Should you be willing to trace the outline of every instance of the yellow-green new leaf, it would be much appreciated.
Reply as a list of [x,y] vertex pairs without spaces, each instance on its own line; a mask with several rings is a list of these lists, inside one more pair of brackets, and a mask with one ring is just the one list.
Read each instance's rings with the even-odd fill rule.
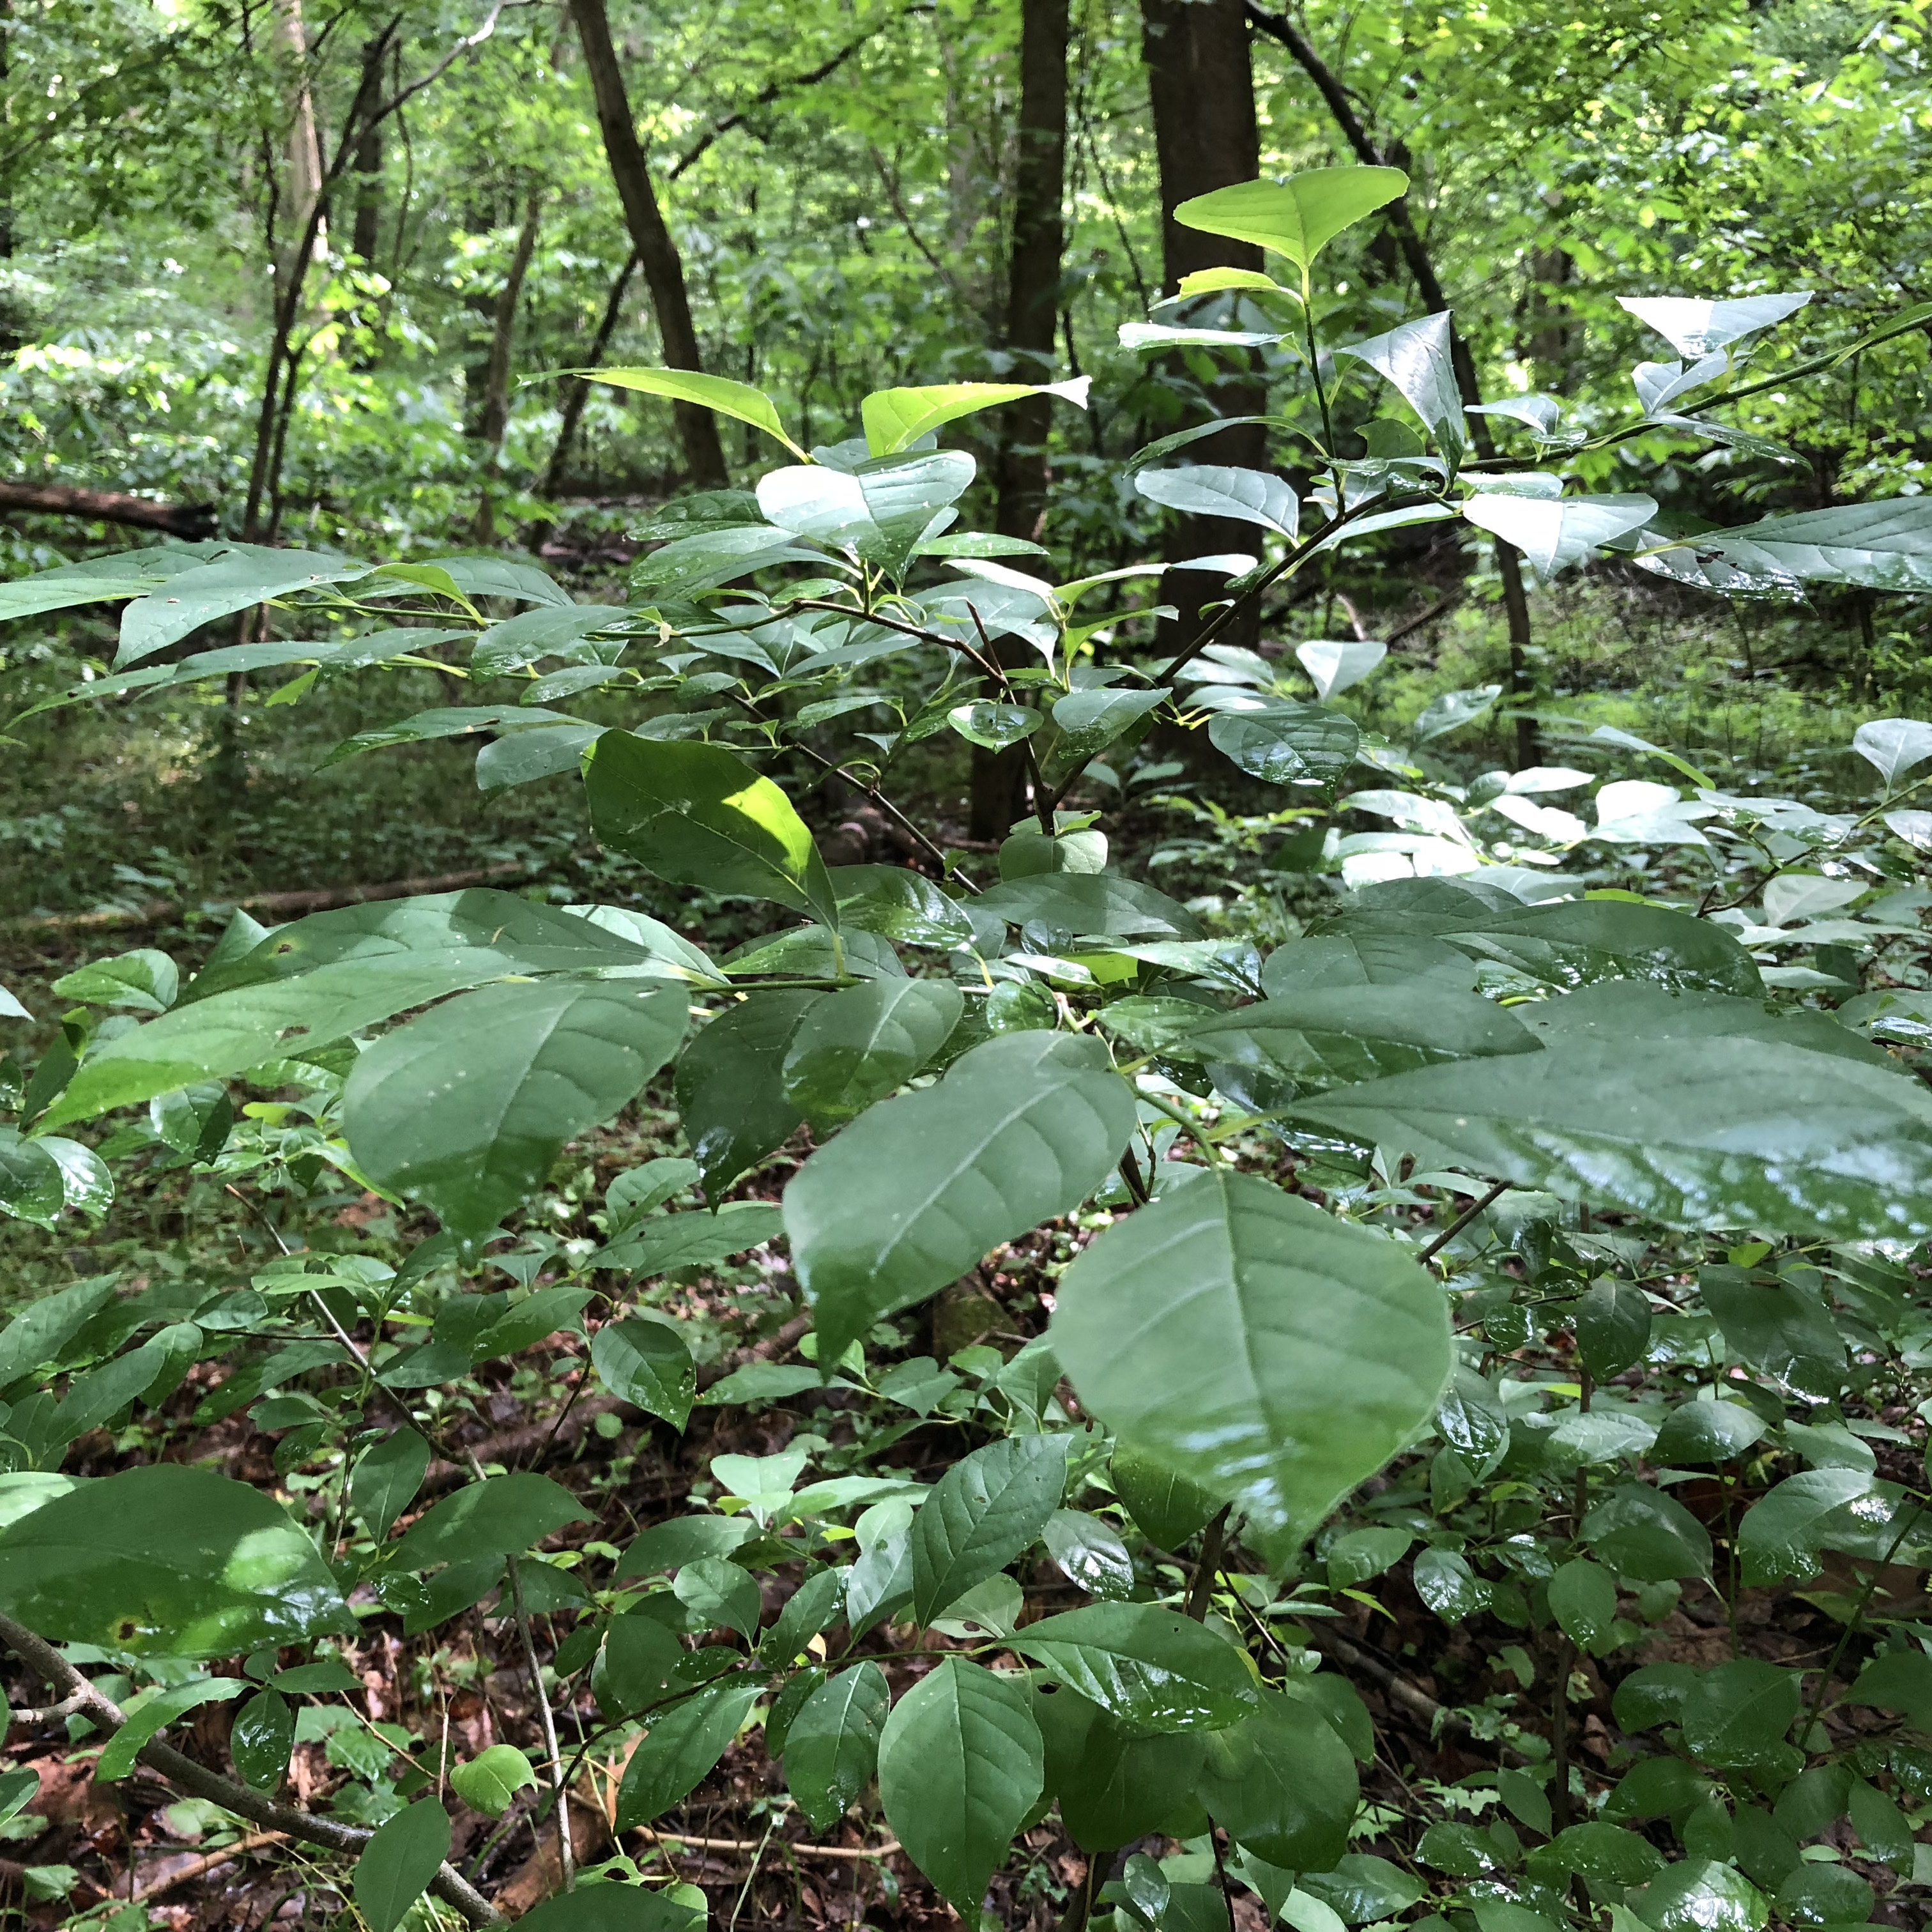
[[1406,174],[1392,168],[1352,166],[1310,170],[1280,183],[1259,180],[1237,184],[1180,203],[1174,218],[1186,226],[1248,242],[1286,256],[1305,272],[1330,239],[1375,211],[1402,197],[1409,183]]
[[730,379],[691,371],[659,368],[632,368],[566,370],[560,373],[696,405],[747,423],[777,440],[802,461],[810,461],[809,454],[788,435],[770,400],[757,388]]
[[1060,398],[1084,409],[1091,379],[1082,376],[1061,383],[1048,385],[968,382],[890,389],[869,394],[862,404],[862,419],[870,452],[876,458],[910,449],[921,437],[947,423],[994,406],[1042,394]]

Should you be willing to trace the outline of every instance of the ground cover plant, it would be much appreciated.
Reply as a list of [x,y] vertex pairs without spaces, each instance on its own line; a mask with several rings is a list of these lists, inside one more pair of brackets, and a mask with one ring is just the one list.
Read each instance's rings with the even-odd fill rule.
[[[1190,1928],[1281,1916],[1292,1925],[1842,1925],[1910,1906],[1932,1769],[1923,1420],[1932,1109],[1914,1065],[1932,1025],[1916,962],[1932,726],[1878,716],[1857,730],[1865,796],[1846,809],[1712,782],[1679,752],[1607,726],[1575,740],[1590,762],[1450,776],[1424,748],[1483,720],[1502,686],[1442,693],[1397,744],[1331,700],[1377,675],[1379,642],[1307,642],[1292,663],[1234,640],[1311,566],[1356,538],[1456,519],[1512,546],[1538,583],[1603,553],[1716,597],[1932,586],[1932,518],[1915,496],[1688,529],[1646,495],[1567,488],[1565,470],[1656,424],[1724,442],[1730,405],[1803,371],[1753,376],[1751,352],[1804,298],[1630,302],[1681,358],[1639,369],[1640,416],[1586,429],[1546,397],[1490,405],[1509,453],[1476,454],[1442,313],[1351,343],[1320,339],[1323,248],[1403,193],[1399,171],[1346,166],[1218,190],[1177,219],[1264,250],[1267,268],[1204,270],[1122,338],[1137,355],[1297,354],[1281,472],[1184,460],[1216,422],[1158,439],[1124,466],[1150,503],[1244,526],[1253,549],[1064,580],[1034,541],[957,527],[976,465],[949,427],[1042,394],[1084,407],[1085,383],[902,386],[866,398],[859,436],[806,450],[757,389],[676,369],[606,370],[604,382],[711,409],[780,446],[754,488],[680,496],[652,518],[622,604],[578,602],[535,565],[487,553],[392,562],[207,540],[110,554],[6,586],[6,615],[118,603],[116,659],[42,710],[286,673],[280,704],[353,677],[377,710],[331,758],[478,736],[478,784],[578,784],[598,844],[669,889],[776,908],[778,920],[718,957],[641,910],[470,886],[262,922],[238,912],[193,968],[153,947],[91,958],[54,983],[59,1034],[12,1076],[0,1205],[47,1230],[172,1174],[238,1202],[256,1231],[245,1263],[76,1280],[0,1329],[6,1372],[0,1632],[63,1746],[6,1775],[14,1816],[75,1765],[96,1794],[157,1775],[202,1816],[342,1861],[330,1883],[364,1922],[679,1926],[707,1906],[676,1858],[713,1844],[790,1858],[797,1910],[814,1847],[895,1898],[894,1858],[960,1916]],[[1231,929],[1110,862],[1108,805],[1161,782],[1219,759],[1270,802],[1257,821],[1197,806],[1204,845],[1264,849],[1273,880],[1335,875],[1284,930]],[[900,796],[900,775],[933,740],[974,746],[1022,811],[994,851],[963,862]],[[818,767],[896,830],[912,862],[830,864],[785,787]],[[119,1928],[147,1912],[78,1865],[38,1864],[27,1890]],[[1196,589],[1174,648],[1132,643],[1132,585]],[[760,1256],[736,1324],[691,1304],[693,1272]],[[434,673],[460,699],[392,721],[377,700],[394,671]],[[698,1417],[702,1467],[638,1512],[626,1466],[675,1465]],[[200,626],[267,604],[276,635],[181,655]],[[1821,374],[1918,323],[1910,310],[1812,358]],[[394,1215],[387,1242],[340,1239],[345,1197]],[[690,1822],[736,1756],[730,1836]],[[537,1851],[508,1888],[490,1854],[523,1820]],[[1405,1666],[1420,1640],[1444,1648],[1431,1696]],[[1330,828],[1337,802],[1394,830]]]

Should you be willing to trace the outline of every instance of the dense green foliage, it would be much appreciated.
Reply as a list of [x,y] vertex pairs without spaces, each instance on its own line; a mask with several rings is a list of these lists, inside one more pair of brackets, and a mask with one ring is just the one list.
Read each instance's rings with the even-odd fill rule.
[[[336,1862],[304,1881],[374,1932],[521,1915],[546,1932],[736,1923],[770,1847],[794,1861],[758,1912],[831,1922],[799,1862],[850,1867],[852,1916],[1116,1930],[1904,1927],[1923,1911],[1932,1858],[1932,730],[1910,645],[1932,588],[1932,498],[1919,493],[1923,13],[1256,16],[1256,59],[1306,30],[1360,103],[1428,103],[1382,130],[1406,170],[1333,151],[1290,87],[1256,74],[1270,161],[1171,212],[1262,265],[1207,266],[1156,292],[1140,48],[1090,14],[1076,66],[1063,359],[1001,346],[1016,22],[997,13],[808,19],[751,8],[652,18],[665,67],[698,77],[641,116],[695,158],[677,245],[698,297],[701,360],[600,358],[575,460],[608,484],[698,467],[714,421],[739,484],[570,519],[555,463],[559,391],[519,363],[582,364],[612,190],[568,59],[513,10],[454,35],[346,13],[298,59],[219,9],[10,25],[10,59],[67,64],[15,220],[51,261],[68,232],[148,234],[207,266],[259,235],[277,310],[244,347],[176,297],[94,340],[19,351],[14,430],[47,474],[247,500],[245,515],[192,538],[22,558],[0,598],[19,645],[11,742],[178,762],[183,825],[262,810],[266,743],[316,747],[313,793],[286,783],[272,850],[304,850],[303,800],[383,799],[386,768],[472,776],[530,891],[461,884],[271,922],[242,910],[0,994],[28,1049],[0,1063],[0,1211],[34,1294],[0,1328],[0,1641],[55,1691],[0,1810],[44,1830],[49,1790],[83,1762],[101,1803],[165,1779],[200,1831],[249,1824]],[[1617,598],[1678,628],[1800,641],[1846,728],[1762,706],[1755,744],[1593,701],[1558,658]],[[285,140],[420,76],[387,255],[329,230],[291,255],[274,145],[184,243],[166,136]],[[1352,618],[1412,599],[1408,573],[1470,598],[1432,676]],[[74,1863],[22,1868],[22,1906],[114,1931],[149,1922]],[[1012,534],[1022,437],[1050,422],[1052,487],[1033,536]],[[1384,245],[1406,239],[1474,298],[1423,312]],[[989,774],[1020,813],[991,841],[962,832],[955,803]],[[754,167],[722,127],[768,53]],[[878,260],[868,162],[911,251]],[[752,1854],[722,1892],[688,1852]],[[537,1850],[508,1881],[497,1849],[520,1825]]]

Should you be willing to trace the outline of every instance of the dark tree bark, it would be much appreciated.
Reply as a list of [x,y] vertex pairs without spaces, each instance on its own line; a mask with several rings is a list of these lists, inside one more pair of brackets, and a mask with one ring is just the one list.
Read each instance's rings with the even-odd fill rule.
[[[1029,381],[1052,380],[1064,242],[1069,0],[1023,0],[1020,105],[1005,344],[1016,359],[1015,377]],[[997,527],[1001,534],[1036,542],[1042,523],[1049,480],[1052,398],[1036,397],[1007,406],[999,461]],[[1024,752],[1018,746],[998,752],[975,746],[971,763],[970,835],[980,839],[1000,838],[1022,814]],[[1012,652],[1011,640],[1001,640],[1002,654]]]
[[368,267],[374,267],[380,242],[384,160],[383,128],[381,122],[372,119],[364,122],[357,140],[354,164],[356,197],[352,239],[352,250]]
[[[1358,160],[1369,166],[1390,164],[1370,134],[1342,84],[1294,21],[1249,4],[1246,12],[1257,26],[1282,45],[1307,74]],[[1532,687],[1526,661],[1533,638],[1518,550],[1498,538],[1495,546],[1510,641],[1509,692],[1513,698],[1526,695]],[[1450,306],[1427,249],[1403,198],[1390,205],[1384,215],[1427,312],[1447,311]],[[1460,394],[1466,407],[1481,401],[1480,386],[1472,357],[1460,331],[1452,332],[1452,361]],[[1520,715],[1516,720],[1516,764],[1520,770],[1540,763],[1540,737],[1534,719]],[[1469,418],[1471,440],[1481,459],[1493,458],[1496,450],[1486,416]]]
[[170,505],[124,494],[56,484],[34,484],[0,482],[0,511],[80,518],[158,530],[191,541],[209,538],[215,533],[216,512],[212,505]]
[[491,490],[500,475],[502,448],[509,416],[511,370],[516,320],[523,287],[536,248],[540,224],[542,194],[532,193],[529,199],[503,287],[496,299],[478,428],[479,437],[484,446],[484,474],[476,527],[476,539],[482,543],[494,542],[496,532]]
[[[668,366],[696,372],[703,368],[680,257],[658,202],[630,109],[604,0],[571,0],[571,10],[586,62],[607,155],[634,249],[643,266],[657,318],[664,361]],[[700,489],[725,488],[728,478],[715,418],[710,411],[681,401],[674,405],[690,478]]]
[[[1148,76],[1161,196],[1164,286],[1172,296],[1185,274],[1215,266],[1260,268],[1261,250],[1252,246],[1186,227],[1174,220],[1174,208],[1182,201],[1257,177],[1260,165],[1249,26],[1242,0],[1142,0],[1144,58]],[[1226,519],[1186,518],[1177,525],[1167,550],[1170,559],[1248,550],[1254,542],[1252,526]],[[1252,426],[1228,430],[1191,446],[1191,460],[1257,469],[1267,468],[1265,431]],[[1199,573],[1163,579],[1162,596],[1182,613],[1161,640],[1163,650],[1184,647],[1200,628],[1196,609],[1216,580]],[[1234,366],[1230,358],[1231,373],[1214,386],[1212,413],[1229,416],[1259,413],[1265,394],[1252,370]],[[1226,642],[1252,646],[1259,629],[1258,613],[1223,634]]]

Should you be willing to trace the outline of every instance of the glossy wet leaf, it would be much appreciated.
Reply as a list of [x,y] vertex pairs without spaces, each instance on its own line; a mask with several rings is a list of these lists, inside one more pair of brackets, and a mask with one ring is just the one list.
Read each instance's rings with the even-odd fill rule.
[[586,769],[586,788],[594,829],[599,839],[666,880],[720,892],[772,900],[836,926],[838,916],[836,893],[808,830],[784,792],[731,752],[712,744],[655,741],[612,730],[598,740]]
[[1359,1794],[1355,1762],[1347,1748],[1315,1707],[1272,1690],[1262,1691],[1259,1709],[1232,1727],[1208,1732],[1198,1795],[1208,1812],[1236,1842],[1274,1865],[1298,1871],[1330,1870],[1346,1852]]
[[236,1772],[245,1783],[260,1790],[273,1793],[286,1774],[294,1743],[295,1712],[284,1696],[272,1688],[257,1692],[236,1710],[229,1738],[230,1756]]
[[1548,1594],[1551,1612],[1563,1630],[1580,1649],[1592,1651],[1610,1636],[1617,1614],[1617,1594],[1614,1578],[1607,1570],[1587,1558],[1577,1558],[1560,1565],[1548,1582]]
[[784,1054],[802,1018],[826,995],[817,991],[777,990],[755,993],[704,1024],[679,1059],[674,1090],[686,1139],[700,1167],[706,1193],[714,1202],[749,1166],[782,1144],[801,1124],[802,1117],[785,1097],[781,1076]]
[[1714,1861],[1691,1858],[1666,1868],[1634,1903],[1636,1915],[1655,1932],[1761,1932],[1770,1918],[1769,1903],[1743,1874]]
[[1412,1440],[1432,1417],[1451,1368],[1448,1318],[1441,1293],[1402,1250],[1256,1178],[1218,1169],[1131,1216],[1094,1240],[1061,1279],[1050,1330],[1056,1354],[1084,1405],[1130,1444],[1247,1510],[1257,1534],[1274,1539],[1306,1535],[1338,1499]]
[[1460,464],[1467,447],[1467,433],[1452,358],[1450,316],[1445,311],[1400,325],[1383,335],[1336,348],[1334,355],[1363,362],[1391,385],[1414,409],[1453,472]]
[[814,1688],[792,1720],[784,1741],[784,1766],[787,1786],[815,1832],[829,1832],[873,1778],[890,1701],[890,1688],[879,1664],[868,1660],[838,1673]]
[[902,1696],[886,1722],[879,1748],[878,1779],[886,1818],[916,1865],[969,1922],[976,1922],[990,1876],[1006,1856],[1010,1840],[1042,1792],[1045,1749],[1023,1679],[956,1658],[945,1658]]
[[1068,1446],[1065,1438],[1036,1436],[1007,1438],[974,1450],[947,1468],[914,1520],[911,1542],[914,1612],[924,1624],[975,1586],[1004,1568],[1036,1540],[1062,1500]]
[[1014,1648],[1132,1730],[1150,1732],[1226,1728],[1258,1708],[1259,1694],[1243,1653],[1194,1620],[1156,1604],[1115,1603],[1094,1604],[1024,1625],[1013,1639]]
[[1536,580],[1544,583],[1630,531],[1642,529],[1658,513],[1654,499],[1636,494],[1549,499],[1483,490],[1467,499],[1462,513],[1468,521],[1517,547]]
[[937,1086],[877,1104],[807,1161],[788,1186],[783,1205],[795,1266],[818,1323],[822,1359],[831,1359],[878,1318],[920,1300],[957,1278],[995,1245],[1076,1206],[1102,1184],[1132,1129],[1133,1100],[1095,1040],[1031,1031],[1001,1035],[961,1057]]
[[728,1682],[709,1686],[658,1714],[631,1757],[618,1792],[616,1825],[620,1832],[652,1822],[686,1796],[712,1769],[736,1735],[763,1688],[758,1682]]
[[908,1081],[937,1054],[960,1020],[964,1003],[962,992],[951,980],[880,980],[829,994],[804,1014],[786,1049],[781,1078],[785,1100],[820,1132],[839,1126]]
[[605,1324],[592,1340],[591,1354],[598,1379],[612,1394],[682,1430],[696,1396],[695,1369],[689,1349],[676,1326],[662,1318],[641,1317]]
[[1136,1526],[1157,1548],[1178,1552],[1202,1529],[1220,1505],[1215,1493],[1129,1443],[1116,1442],[1108,1469],[1116,1490]]
[[1272,784],[1318,786],[1330,792],[1354,761],[1360,743],[1359,728],[1346,715],[1323,706],[1278,701],[1252,709],[1217,712],[1209,724],[1209,740],[1240,770]]
[[1679,1228],[1748,1228],[1846,1238],[1878,1227],[1908,1237],[1932,1230],[1932,1102],[1900,1075],[1797,1048],[1736,1038],[1554,1044],[1543,1052],[1424,1070],[1343,1089],[1297,1106],[1296,1116],[1372,1144],[1400,1145],[1430,1166],[1450,1166],[1636,1212]]

